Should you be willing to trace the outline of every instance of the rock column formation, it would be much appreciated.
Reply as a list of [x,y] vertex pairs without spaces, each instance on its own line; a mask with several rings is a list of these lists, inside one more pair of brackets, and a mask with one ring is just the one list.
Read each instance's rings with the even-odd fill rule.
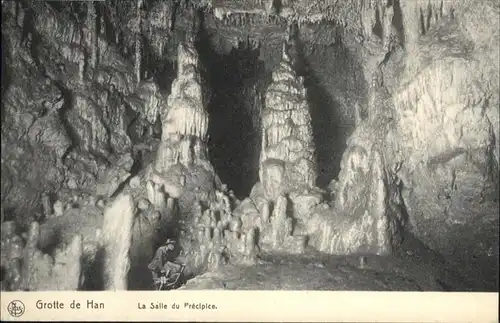
[[32,221],[24,238],[17,233],[19,229],[13,221],[6,221],[1,224],[1,267],[6,270],[1,286],[2,291],[77,291],[81,286],[82,263],[83,249],[83,237],[79,234],[72,236],[67,244],[58,246],[50,255],[39,249],[41,235],[40,224]]
[[[193,42],[189,40],[185,43],[181,43],[178,48],[178,75],[172,85],[172,91],[167,101],[167,105],[161,114],[162,124],[162,136],[156,159],[149,172],[146,188],[148,199],[160,213],[165,210],[169,201],[175,200],[178,210],[172,234],[179,242],[180,248],[183,252],[182,256],[187,264],[186,271],[191,273],[214,269],[224,262],[222,255],[224,247],[213,241],[213,237],[223,238],[222,233],[229,225],[231,218],[230,202],[223,192],[218,191],[222,186],[209,159],[206,142],[209,118],[207,111],[201,76],[199,72],[199,58]],[[199,227],[204,234],[200,235],[192,227]],[[208,223],[203,215],[208,217]],[[221,219],[216,219],[217,214]],[[239,239],[238,246],[242,243]]]
[[198,166],[202,167],[204,171],[214,174],[213,168],[208,160],[206,144],[206,138],[209,118],[205,108],[202,89],[201,79],[198,66],[199,58],[193,43],[189,41],[178,46],[178,76],[172,84],[172,91],[167,101],[167,106],[161,114],[162,122],[162,139],[152,171],[149,178],[158,185],[163,185],[166,193],[175,198],[180,196],[184,186],[189,184],[190,177],[188,173],[199,172]]
[[282,61],[279,67],[273,74],[273,81],[266,94],[266,106],[263,111],[262,122],[262,149],[260,161],[260,179],[263,185],[266,198],[274,200],[280,195],[289,192],[292,188],[309,187],[314,187],[317,175],[316,169],[310,112],[306,99],[306,91],[303,85],[303,78],[297,76],[293,69],[293,64],[284,44]]
[[103,246],[105,249],[104,289],[112,291],[127,290],[127,277],[130,266],[129,252],[132,241],[132,234],[135,212],[135,206],[132,197],[128,195],[120,195],[110,206],[104,213],[103,230]]
[[200,145],[204,146],[204,141],[206,137],[208,124],[208,114],[205,110],[202,94],[201,80],[198,69],[198,55],[193,45],[189,43],[185,44],[181,43],[178,48],[178,77],[174,81],[172,85],[172,91],[167,102],[168,108],[168,112],[163,116],[162,149],[158,154],[154,169],[161,173],[167,171],[169,167],[178,162],[188,165],[194,162],[196,157],[201,158],[206,156],[194,154],[194,147]]

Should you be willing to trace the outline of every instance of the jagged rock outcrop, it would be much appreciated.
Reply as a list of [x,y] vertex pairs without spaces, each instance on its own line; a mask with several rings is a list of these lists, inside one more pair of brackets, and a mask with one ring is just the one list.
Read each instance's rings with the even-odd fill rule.
[[[464,249],[478,257],[486,257],[497,243],[493,228],[498,227],[498,173],[499,151],[498,136],[499,104],[498,87],[500,68],[497,62],[499,37],[498,26],[499,5],[493,1],[475,2],[469,3],[443,3],[441,24],[430,25],[415,38],[415,51],[405,57],[406,66],[392,95],[396,123],[394,129],[386,135],[394,159],[404,161],[398,174],[404,185],[403,196],[408,209],[411,230],[428,245],[448,255],[456,254],[463,259],[469,258],[470,254],[464,256]],[[466,239],[461,232],[469,231],[470,237]],[[490,26],[486,32],[484,25]],[[476,18],[484,22],[479,24]]]
[[259,173],[266,197],[272,200],[297,188],[309,188],[314,186],[317,177],[310,115],[306,98],[306,91],[302,83],[303,79],[295,74],[291,59],[284,44],[282,61],[279,68],[273,74],[273,83],[269,86],[266,96],[266,106],[262,113],[262,148]]
[[255,231],[258,235],[256,242],[258,246],[258,252],[297,254],[304,253],[306,249],[308,238],[300,229],[304,222],[303,221],[309,217],[312,211],[310,210],[304,214],[290,211],[295,204],[288,197],[281,195],[273,202],[266,199],[263,193],[262,185],[259,182],[254,188],[250,197],[244,200],[235,208],[233,217],[241,219],[241,231],[246,232]]
[[79,289],[81,281],[82,269],[83,243],[82,236],[77,234],[70,241],[67,245],[60,245],[54,252],[53,256],[42,252],[39,248],[40,226],[38,222],[32,222],[26,237],[26,241],[16,233],[17,229],[13,222],[2,222],[2,266],[5,270],[6,277],[2,280],[4,290],[17,291],[53,291],[58,290],[75,291]]
[[261,227],[259,231],[261,236],[261,248],[274,251],[290,253],[303,253],[305,250],[307,237],[302,235],[293,235],[294,224],[292,217],[288,216],[287,207],[289,202],[286,197],[280,195],[277,199],[271,213],[269,205],[264,204],[261,211]]
[[[38,72],[27,50],[22,45],[19,37],[10,37],[2,51],[9,69],[9,79],[2,87],[2,134],[1,138],[2,162],[2,175],[1,179],[2,187],[2,204],[5,209],[12,207],[16,210],[15,214],[26,214],[34,216],[40,201],[41,192],[56,190],[64,180],[64,174],[61,168],[61,158],[71,146],[71,139],[59,117],[63,104],[62,94],[56,86],[42,77]],[[14,26],[2,28],[3,35],[9,29],[13,35],[21,31]],[[33,167],[32,160],[37,160],[37,167]],[[25,225],[29,224],[31,220],[25,217]],[[3,27],[9,22],[2,22]],[[32,187],[37,187],[33,192]]]
[[[150,127],[156,121],[163,98],[157,85],[148,80],[135,85],[130,65],[113,44],[108,42],[103,34],[89,42],[82,37],[81,27],[68,17],[68,12],[55,12],[47,3],[39,2],[30,4],[7,4],[3,6],[2,32],[6,45],[3,52],[3,63],[10,70],[2,73],[8,81],[2,85],[2,202],[13,216],[26,217],[25,224],[38,217],[42,191],[68,200],[76,189],[87,194],[94,191],[98,178],[116,155],[130,152],[133,143],[151,135],[151,131],[144,133],[144,129]],[[37,165],[25,165],[27,160],[37,160]],[[100,57],[87,57],[86,52]],[[34,41],[37,36],[40,40]]]
[[[498,48],[499,35],[497,31],[499,7],[491,2],[474,3],[416,2],[401,4],[406,35],[404,55],[397,54],[374,70],[369,103],[369,118],[361,122],[349,141],[349,147],[344,156],[343,165],[335,191],[338,207],[356,196],[370,196],[348,182],[366,182],[366,177],[374,166],[372,156],[379,154],[382,158],[380,167],[383,171],[388,203],[386,207],[396,222],[405,223],[407,228],[430,247],[463,262],[472,255],[485,258],[494,254],[492,247],[498,239],[493,231],[498,225],[498,176],[498,111],[498,85],[499,65],[491,62],[498,57]],[[486,33],[482,25],[475,23],[472,18],[481,16],[491,22],[493,28]],[[377,185],[373,184],[370,192],[376,191]]]
[[120,187],[125,181],[131,177],[131,173],[130,172],[134,163],[134,160],[130,152],[119,157],[115,164],[102,175],[97,184],[96,195],[101,196],[108,198],[115,194]]
[[[377,145],[369,144],[368,133],[362,138],[368,141],[352,141],[343,155],[339,179],[334,188],[334,207],[316,211],[306,225],[306,231],[310,233],[310,244],[319,250],[333,254],[368,253],[383,255],[391,254],[394,249],[401,243],[401,231],[406,222],[398,199],[401,194],[395,181],[385,167],[385,162],[381,148]],[[357,131],[362,131],[360,126]]]

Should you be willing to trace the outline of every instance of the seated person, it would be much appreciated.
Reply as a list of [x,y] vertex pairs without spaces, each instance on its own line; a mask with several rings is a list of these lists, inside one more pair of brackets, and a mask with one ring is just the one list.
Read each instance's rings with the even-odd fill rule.
[[148,266],[148,269],[152,271],[153,279],[155,282],[159,281],[162,285],[166,284],[170,275],[179,272],[182,266],[182,265],[173,262],[176,258],[174,253],[175,249],[175,240],[168,239],[164,246],[159,247],[156,252],[155,256],[151,262]]

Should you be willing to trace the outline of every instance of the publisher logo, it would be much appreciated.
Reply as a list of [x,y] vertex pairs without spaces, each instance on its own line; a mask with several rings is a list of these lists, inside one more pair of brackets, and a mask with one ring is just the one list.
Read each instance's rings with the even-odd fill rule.
[[13,317],[18,317],[22,316],[25,312],[25,306],[22,302],[18,300],[13,300],[15,301],[12,301],[8,304],[7,309],[8,313]]

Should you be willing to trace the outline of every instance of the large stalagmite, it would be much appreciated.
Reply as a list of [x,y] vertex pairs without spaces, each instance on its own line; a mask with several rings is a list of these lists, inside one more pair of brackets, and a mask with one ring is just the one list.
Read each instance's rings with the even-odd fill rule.
[[[206,104],[202,87],[202,83],[199,71],[199,59],[192,40],[178,45],[178,75],[172,85],[172,91],[168,98],[167,105],[161,113],[162,123],[162,137],[155,161],[149,177],[152,182],[161,187],[170,196],[176,198],[181,196],[186,186],[198,185],[199,189],[208,193],[213,190],[213,168],[208,159],[207,155],[206,140],[208,124],[208,114],[205,109]],[[194,178],[192,174],[203,174],[198,178]],[[207,178],[201,182],[195,182],[204,177]]]
[[[200,72],[198,55],[192,39],[178,45],[178,77],[173,81],[171,94],[168,99],[167,105],[161,113],[162,121],[162,136],[156,159],[149,172],[149,180],[146,186],[148,199],[159,212],[167,208],[167,196],[171,199],[176,199],[179,209],[176,227],[170,233],[179,240],[180,247],[183,252],[183,261],[187,263],[186,271],[191,272],[197,272],[212,268],[217,268],[222,261],[221,253],[224,248],[213,248],[209,245],[212,240],[211,232],[216,225],[219,230],[224,230],[223,225],[228,225],[222,221],[216,221],[215,214],[222,214],[231,217],[229,202],[223,204],[228,206],[222,210],[218,206],[223,194],[219,190],[221,184],[208,157],[206,142],[209,118],[206,108],[206,100]],[[204,214],[210,214],[213,220],[199,227],[209,235],[199,236],[197,230]]]
[[168,99],[166,112],[163,117],[162,124],[162,144],[155,163],[155,170],[159,173],[164,173],[173,165],[177,163],[181,163],[187,166],[193,163],[198,159],[203,159],[206,157],[203,153],[205,148],[205,141],[207,133],[208,121],[208,114],[205,109],[203,98],[202,88],[198,65],[198,55],[192,43],[187,42],[179,44],[178,51],[178,77],[174,81],[172,85],[172,91]]
[[293,64],[284,43],[281,65],[273,74],[273,82],[268,89],[266,96],[266,105],[262,117],[262,149],[260,161],[260,179],[263,185],[266,197],[273,200],[281,194],[288,193],[291,189],[314,187],[317,176],[310,115],[306,97],[306,91],[303,85],[303,78],[297,76],[293,69]]
[[311,235],[310,243],[318,250],[332,254],[368,253],[382,255],[389,255],[401,241],[401,233],[400,229],[404,221],[397,205],[400,194],[397,185],[385,169],[382,156],[374,145],[367,145],[361,146],[360,142],[351,141],[350,146],[343,155],[342,162],[342,169],[339,175],[339,180],[335,188],[335,204],[333,208],[318,211],[308,223],[308,231]]
[[103,229],[103,243],[105,264],[104,277],[105,284],[104,289],[114,291],[127,290],[127,277],[130,266],[129,251],[131,244],[132,231],[135,212],[135,207],[132,197],[127,195],[120,195],[104,213]]

